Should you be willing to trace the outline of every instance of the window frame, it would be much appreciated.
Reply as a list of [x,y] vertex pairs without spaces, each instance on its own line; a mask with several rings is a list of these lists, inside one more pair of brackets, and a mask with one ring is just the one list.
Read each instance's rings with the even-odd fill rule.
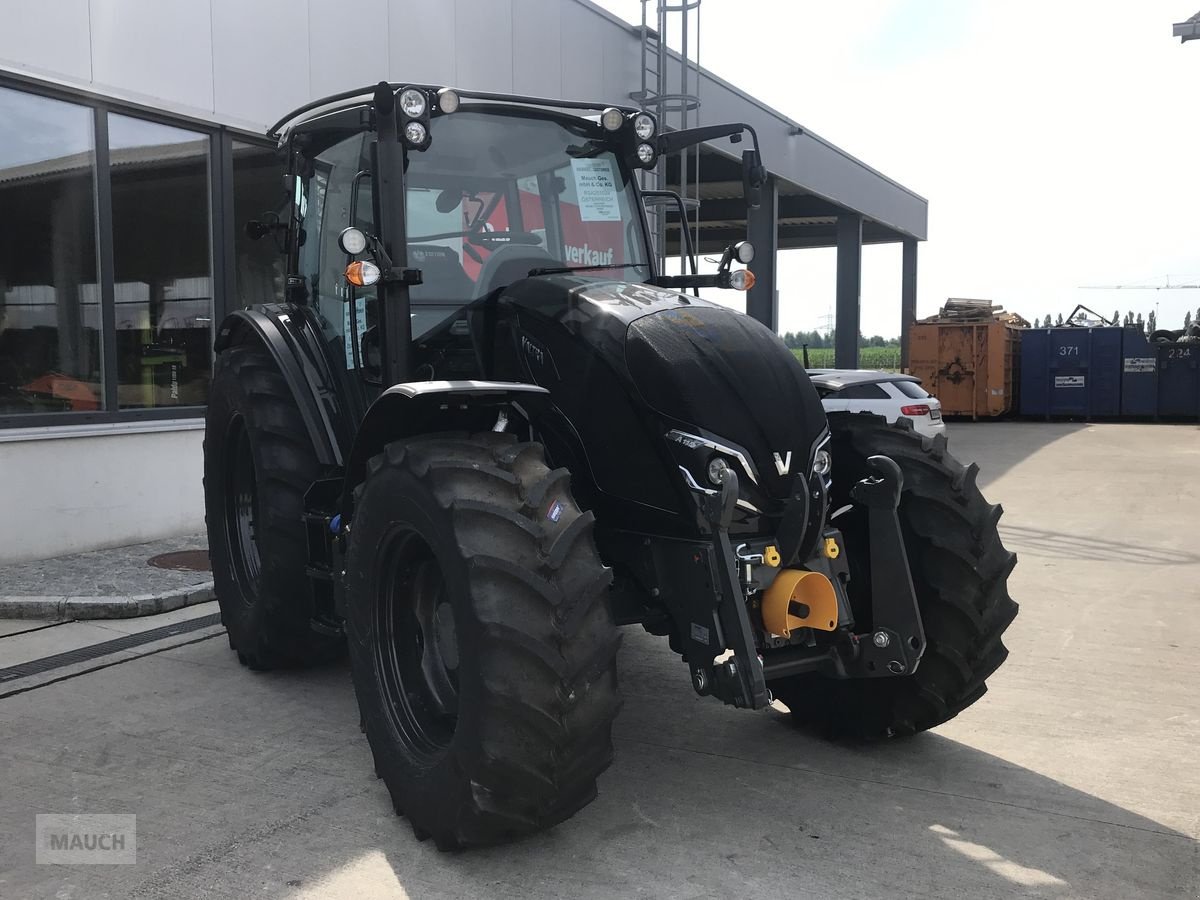
[[207,406],[178,406],[119,410],[118,405],[117,348],[112,219],[112,195],[108,119],[110,113],[193,131],[208,137],[209,258],[214,297],[210,330],[210,346],[222,321],[232,311],[231,304],[236,295],[234,256],[235,232],[233,193],[233,141],[274,148],[275,144],[263,135],[78,88],[54,84],[0,68],[0,87],[84,107],[91,111],[95,146],[95,179],[93,187],[98,281],[101,305],[101,361],[104,389],[104,410],[0,414],[0,441],[28,439],[28,432],[36,429],[39,437],[72,436],[73,431],[86,431],[93,425],[163,422],[165,431],[178,426],[165,424],[202,419]]

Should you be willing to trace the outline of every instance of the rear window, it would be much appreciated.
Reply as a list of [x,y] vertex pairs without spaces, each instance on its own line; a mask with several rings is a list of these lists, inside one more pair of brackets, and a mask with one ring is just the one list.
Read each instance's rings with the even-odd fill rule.
[[916,382],[902,381],[893,382],[894,387],[907,397],[915,399],[928,399],[931,395],[927,392]]
[[852,384],[839,391],[837,395],[839,399],[888,399],[889,395],[877,383],[869,383],[865,384]]

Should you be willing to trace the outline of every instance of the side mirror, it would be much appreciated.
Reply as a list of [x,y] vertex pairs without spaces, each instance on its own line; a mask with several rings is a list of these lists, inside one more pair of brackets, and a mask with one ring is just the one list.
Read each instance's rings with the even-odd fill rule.
[[747,208],[756,209],[761,207],[762,189],[766,176],[766,171],[762,165],[758,151],[752,148],[742,151],[743,187]]
[[287,226],[279,220],[278,214],[272,211],[264,212],[261,219],[247,221],[244,227],[244,234],[248,239],[256,241],[272,233],[286,231]]
[[463,200],[463,193],[461,189],[457,190],[444,189],[436,196],[435,207],[439,213],[447,214],[453,211],[461,205]]

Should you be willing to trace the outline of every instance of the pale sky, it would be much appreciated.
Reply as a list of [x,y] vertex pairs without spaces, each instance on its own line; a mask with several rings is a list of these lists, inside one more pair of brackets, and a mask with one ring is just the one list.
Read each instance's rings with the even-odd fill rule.
[[[1160,326],[1181,327],[1184,310],[1200,307],[1200,290],[1080,290],[1078,286],[1200,280],[1200,41],[1181,44],[1170,28],[1198,11],[1200,0],[825,0],[702,0],[701,64],[929,200],[929,240],[919,245],[918,316],[933,314],[947,296],[989,298],[1028,318],[1068,313],[1081,302],[1110,317],[1115,309],[1147,313],[1158,304]],[[834,250],[801,250],[782,253],[780,268],[781,330],[821,328],[834,298]],[[864,248],[862,331],[890,336],[898,334],[900,259],[898,244]],[[596,0],[617,15],[640,23],[640,0]]]

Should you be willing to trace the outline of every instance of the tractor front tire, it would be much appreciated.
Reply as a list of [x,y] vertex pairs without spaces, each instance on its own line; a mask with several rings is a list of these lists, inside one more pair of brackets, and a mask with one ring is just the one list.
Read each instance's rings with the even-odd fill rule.
[[292,394],[269,353],[258,346],[237,345],[217,356],[207,412],[204,445],[204,480],[206,519],[215,590],[231,647],[244,665],[256,670],[311,665],[340,656],[344,640],[316,632],[310,626],[313,610],[307,574],[307,544],[303,518],[305,492],[318,475],[319,464]]
[[557,824],[590,802],[596,795],[596,780],[612,760],[611,725],[620,706],[615,665],[619,639],[607,598],[611,577],[594,547],[592,513],[581,511],[570,494],[568,470],[547,468],[540,444],[519,443],[512,434],[432,435],[393,443],[369,461],[366,478],[357,492],[346,558],[345,595],[351,668],[361,716],[378,775],[386,783],[396,812],[407,817],[418,840],[432,837],[442,850],[503,842]]
[[[986,680],[1008,656],[1001,637],[1019,610],[1006,588],[1017,558],[1002,545],[996,526],[1003,509],[986,502],[976,484],[977,465],[964,466],[947,452],[945,437],[929,438],[916,434],[907,418],[891,426],[881,417],[868,414],[833,414],[829,418],[832,435],[833,481],[830,509],[836,511],[851,503],[850,488],[867,473],[866,458],[881,453],[898,463],[905,479],[898,512],[928,646],[914,674],[901,677],[839,680],[816,674],[794,676],[770,683],[770,690],[789,708],[796,723],[833,737],[872,739],[909,735],[942,724],[984,696]],[[867,512],[860,505],[832,520],[842,530],[850,567],[850,594],[858,633],[869,631],[871,598]]]

